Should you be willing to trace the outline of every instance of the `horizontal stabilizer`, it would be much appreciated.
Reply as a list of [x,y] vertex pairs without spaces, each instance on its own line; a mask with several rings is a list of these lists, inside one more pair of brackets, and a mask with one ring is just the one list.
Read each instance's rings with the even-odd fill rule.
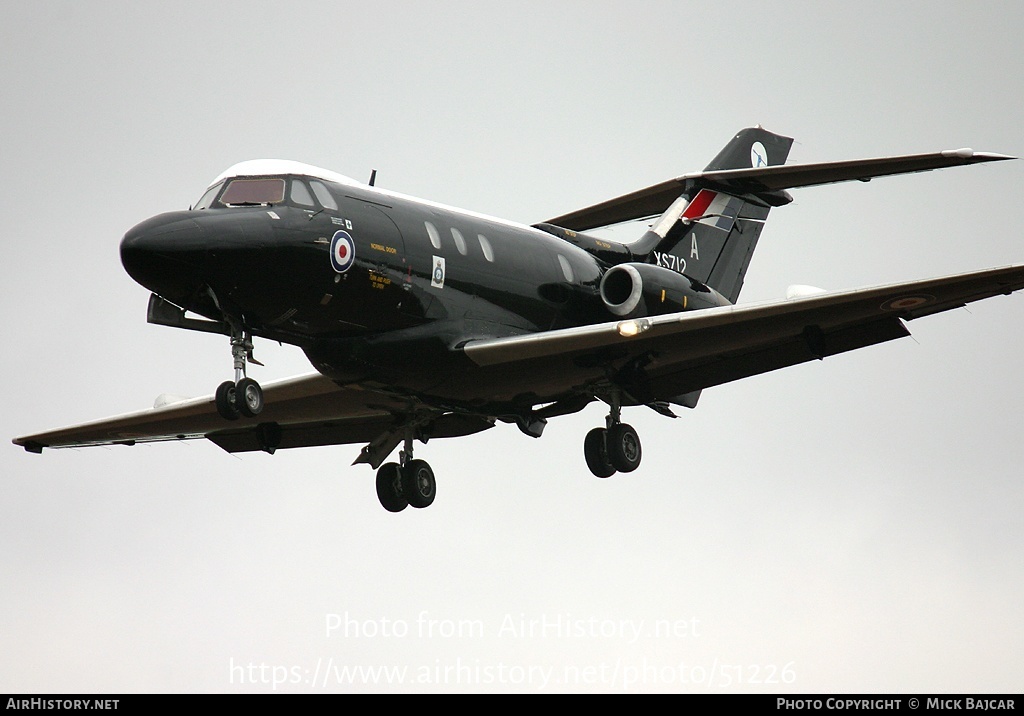
[[942,168],[1010,159],[1015,157],[992,153],[975,152],[969,148],[931,153],[823,163],[764,166],[760,167],[699,172],[685,175],[552,219],[545,222],[569,229],[579,231],[661,214],[682,194],[701,188],[709,188],[733,194],[759,198],[769,205],[785,204],[787,200],[781,193],[788,189],[855,180],[867,181],[875,177],[927,171]]

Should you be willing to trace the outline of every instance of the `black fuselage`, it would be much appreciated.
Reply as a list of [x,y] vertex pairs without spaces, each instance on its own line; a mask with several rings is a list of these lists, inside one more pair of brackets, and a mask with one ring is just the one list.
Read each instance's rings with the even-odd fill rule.
[[[585,250],[542,231],[364,187],[328,184],[337,209],[284,203],[222,207],[166,213],[139,224],[126,234],[121,245],[122,262],[130,275],[142,285],[182,308],[218,321],[231,318],[255,335],[301,346],[318,371],[339,382],[373,381],[417,393],[436,393],[437,400],[479,401],[479,383],[471,395],[462,393],[452,371],[469,367],[457,345],[473,338],[492,338],[582,325],[611,319],[597,288],[606,265]],[[517,387],[491,385],[488,400],[515,400]],[[347,238],[348,266],[341,271],[331,252]],[[301,177],[287,176],[286,183],[306,181]]]

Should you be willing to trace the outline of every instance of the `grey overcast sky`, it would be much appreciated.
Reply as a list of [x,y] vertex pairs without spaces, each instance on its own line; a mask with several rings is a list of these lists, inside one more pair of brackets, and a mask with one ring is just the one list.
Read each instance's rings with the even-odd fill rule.
[[[582,436],[604,418],[600,406],[554,421],[539,441],[508,427],[419,447],[439,477],[439,496],[430,510],[388,514],[376,502],[371,469],[350,466],[359,445],[233,456],[206,442],[26,454],[11,444],[0,450],[0,692],[394,692],[492,691],[1019,692],[1022,688],[1024,509],[1021,425],[1024,297],[1014,294],[914,322],[910,338],[708,390],[697,409],[672,422],[643,408],[625,411],[645,442],[640,472],[595,480],[582,461]],[[5,4],[0,25],[4,330],[2,435],[19,435],[147,407],[159,393],[206,395],[231,372],[226,339],[145,324],[146,292],[121,270],[117,248],[123,232],[149,215],[189,206],[222,169],[245,158],[288,158],[318,165],[401,192],[529,223],[703,167],[738,129],[758,123],[796,139],[790,162],[824,161],[964,147],[1024,156],[1024,4],[1019,2],[699,3],[675,2],[42,2]],[[781,298],[790,283],[842,289],[1024,262],[1020,209],[1024,162],[1006,163],[797,191],[794,204],[773,212],[749,271],[742,301]],[[300,350],[261,342],[254,376],[263,382],[310,370]]]

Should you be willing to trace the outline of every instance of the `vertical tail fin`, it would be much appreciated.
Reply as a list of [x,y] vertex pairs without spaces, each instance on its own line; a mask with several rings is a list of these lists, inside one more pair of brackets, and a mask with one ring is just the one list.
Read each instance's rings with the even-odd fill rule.
[[758,126],[741,130],[719,153],[704,170],[705,172],[729,169],[754,168],[785,163],[794,139],[772,133]]
[[[692,185],[662,216],[639,242],[638,246],[655,246],[648,256],[648,261],[679,272],[713,288],[734,304],[739,295],[747,268],[771,207],[753,196],[726,193],[715,188],[712,176],[693,180]],[[742,130],[725,146],[706,168],[705,172],[782,164],[786,161],[793,139],[756,127]]]

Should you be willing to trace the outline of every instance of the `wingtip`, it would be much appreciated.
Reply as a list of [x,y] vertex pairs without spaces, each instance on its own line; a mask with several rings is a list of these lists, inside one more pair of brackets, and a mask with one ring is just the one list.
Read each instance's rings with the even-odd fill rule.
[[980,157],[984,158],[985,161],[991,161],[1014,160],[1019,159],[1016,156],[985,152],[979,152],[974,154],[975,158]]
[[1018,158],[1013,156],[988,152],[976,152],[970,148],[959,148],[961,149],[946,150],[941,152],[942,156],[952,158],[957,158],[978,161],[976,162],[1009,160]]
[[46,445],[35,441],[21,438],[17,438],[11,441],[16,445],[18,445],[24,448],[26,452],[37,454],[41,454]]

